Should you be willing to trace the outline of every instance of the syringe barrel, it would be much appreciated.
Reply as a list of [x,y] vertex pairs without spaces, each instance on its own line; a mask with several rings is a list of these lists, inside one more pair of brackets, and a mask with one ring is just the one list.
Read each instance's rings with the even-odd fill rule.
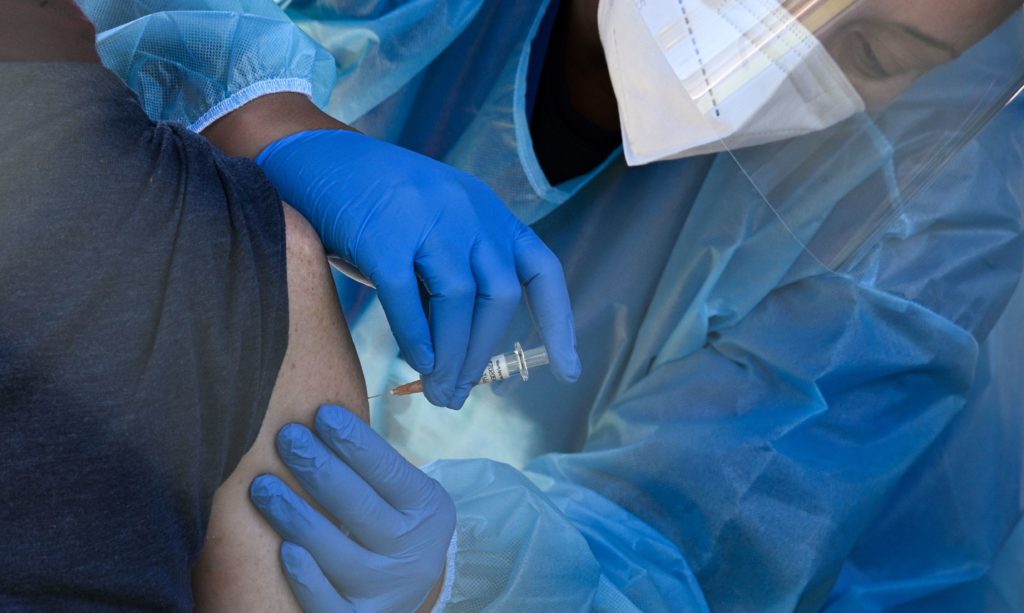
[[480,384],[487,384],[511,378],[514,374],[520,374],[521,370],[521,364],[516,352],[510,352],[493,356],[488,363],[480,380]]
[[[516,342],[514,351],[494,356],[489,361],[479,382],[481,384],[487,384],[502,380],[508,379],[517,374],[525,381],[529,379],[529,368],[549,364],[549,357],[544,346],[535,347],[524,351],[521,344]],[[423,385],[421,379],[393,388],[389,394],[393,396],[403,396],[423,392]]]
[[520,344],[516,342],[514,351],[494,356],[489,362],[480,380],[480,384],[487,384],[501,380],[508,379],[517,374],[525,381],[529,379],[529,368],[549,364],[548,354],[544,346],[529,349],[524,351]]

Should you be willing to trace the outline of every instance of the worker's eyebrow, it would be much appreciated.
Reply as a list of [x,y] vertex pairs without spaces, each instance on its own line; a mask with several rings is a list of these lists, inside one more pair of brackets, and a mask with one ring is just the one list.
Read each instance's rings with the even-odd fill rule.
[[900,23],[896,25],[903,32],[916,40],[944,53],[949,55],[950,59],[955,59],[960,55],[955,45],[929,35],[909,24]]

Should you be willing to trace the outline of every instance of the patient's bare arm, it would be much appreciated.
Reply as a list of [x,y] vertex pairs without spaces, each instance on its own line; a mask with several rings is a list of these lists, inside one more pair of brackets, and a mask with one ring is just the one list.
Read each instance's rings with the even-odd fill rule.
[[280,538],[259,515],[249,502],[248,489],[253,477],[272,471],[301,491],[277,456],[274,446],[275,435],[284,424],[291,422],[311,423],[316,410],[322,404],[339,404],[358,411],[365,420],[367,414],[366,391],[358,360],[335,293],[321,243],[303,217],[285,205],[289,310],[289,337],[287,351],[257,440],[228,479],[216,492],[205,546],[192,577],[197,607],[202,610],[277,611],[298,608],[280,568],[279,558]]
[[95,45],[95,29],[73,0],[7,0],[0,9],[4,18],[0,22],[0,60],[7,62],[71,62],[101,64]]

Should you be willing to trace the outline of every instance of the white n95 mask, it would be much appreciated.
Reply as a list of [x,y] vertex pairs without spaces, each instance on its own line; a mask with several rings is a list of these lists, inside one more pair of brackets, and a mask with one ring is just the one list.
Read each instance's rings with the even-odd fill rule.
[[[866,108],[858,93],[816,37],[776,0],[600,0],[598,15],[600,34],[618,104],[626,159],[631,166],[752,146],[777,141],[827,128]],[[846,8],[853,0],[831,0],[830,4]]]

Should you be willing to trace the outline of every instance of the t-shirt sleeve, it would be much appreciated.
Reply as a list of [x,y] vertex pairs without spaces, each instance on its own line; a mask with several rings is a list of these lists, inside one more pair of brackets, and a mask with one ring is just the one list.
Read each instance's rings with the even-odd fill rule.
[[0,606],[44,603],[46,608],[76,605],[186,609],[191,606],[190,569],[202,544],[214,492],[256,438],[287,346],[288,314],[283,210],[276,193],[254,163],[221,155],[202,138],[177,126],[149,121],[135,97],[114,75],[96,64],[0,64],[0,394],[0,442],[5,460],[0,476]]

